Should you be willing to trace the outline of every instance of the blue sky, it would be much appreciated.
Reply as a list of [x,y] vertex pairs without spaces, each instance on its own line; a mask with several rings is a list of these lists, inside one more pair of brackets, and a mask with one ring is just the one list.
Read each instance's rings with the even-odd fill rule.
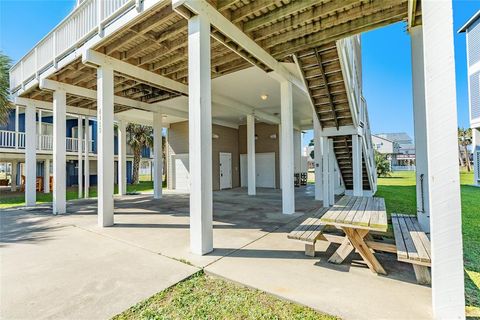
[[[364,95],[367,100],[372,128],[372,132],[392,132],[405,131],[413,137],[413,122],[411,76],[410,49],[410,39],[406,32],[404,22],[393,25],[362,34],[362,50]],[[74,6],[75,0],[0,0],[0,50],[10,56],[13,61],[17,61],[70,12]],[[454,12],[455,52],[456,67],[458,120],[459,126],[468,127],[468,98],[465,35],[455,33],[480,7],[480,0],[453,0]],[[308,143],[312,136],[311,132],[307,132],[304,136],[304,144]]]

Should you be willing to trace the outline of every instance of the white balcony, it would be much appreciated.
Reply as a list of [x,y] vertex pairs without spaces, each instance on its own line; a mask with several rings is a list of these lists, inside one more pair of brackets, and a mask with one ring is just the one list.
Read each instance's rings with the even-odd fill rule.
[[53,66],[59,61],[87,41],[97,33],[101,33],[104,27],[119,17],[137,4],[135,0],[85,0],[79,5],[61,22],[49,33],[31,50],[10,69],[10,87],[13,92],[22,86],[34,79],[45,70]]
[[[6,130],[0,130],[0,148],[15,149],[25,149],[25,132],[12,131]],[[53,135],[37,135],[37,151],[53,151]],[[78,152],[78,144],[79,146],[78,138],[74,138],[66,137],[66,152]],[[89,153],[93,153],[93,140],[90,140],[88,144],[89,148]],[[82,151],[85,152],[85,140],[82,140]]]

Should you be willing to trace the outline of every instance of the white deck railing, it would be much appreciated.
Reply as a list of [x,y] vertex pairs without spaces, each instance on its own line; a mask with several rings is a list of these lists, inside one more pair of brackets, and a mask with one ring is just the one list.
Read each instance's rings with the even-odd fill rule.
[[49,135],[38,135],[38,138],[37,149],[44,150],[53,150],[53,136]]
[[55,66],[57,62],[81,45],[104,28],[108,24],[120,16],[126,11],[135,5],[136,0],[85,0],[77,7],[61,22],[49,33],[29,52],[10,69],[10,89],[14,91],[23,85],[35,78],[46,69],[51,66]]
[[[20,132],[5,130],[0,130],[0,148],[19,149],[25,149],[25,138],[26,134],[24,132]],[[49,151],[53,150],[53,135],[37,135],[37,150]],[[78,152],[78,139],[74,138],[66,137],[66,152]],[[89,152],[93,154],[93,140],[89,140]],[[85,151],[85,140],[82,140],[82,151]],[[18,146],[16,142],[18,138]]]
[[66,140],[66,151],[71,151],[75,152],[78,151],[78,139],[76,138],[71,138],[67,137]]
[[12,131],[0,130],[0,147],[11,147],[11,146],[15,147],[16,145],[16,143],[17,135],[15,131]]

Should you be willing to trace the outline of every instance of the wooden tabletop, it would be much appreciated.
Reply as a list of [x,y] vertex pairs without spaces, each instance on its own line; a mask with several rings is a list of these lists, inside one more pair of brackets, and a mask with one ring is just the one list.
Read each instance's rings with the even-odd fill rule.
[[369,197],[344,196],[330,209],[324,214],[320,220],[323,223],[335,226],[371,230],[383,232],[387,231],[388,226],[384,198]]

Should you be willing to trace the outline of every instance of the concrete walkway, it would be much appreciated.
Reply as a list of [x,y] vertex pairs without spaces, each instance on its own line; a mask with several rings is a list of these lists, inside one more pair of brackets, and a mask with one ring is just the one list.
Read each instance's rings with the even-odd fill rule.
[[394,255],[380,255],[379,258],[390,274],[386,277],[374,276],[364,265],[347,262],[339,266],[326,263],[326,253],[314,258],[305,258],[302,244],[287,239],[285,235],[303,219],[303,213],[315,212],[323,203],[313,200],[313,189],[297,189],[296,197],[297,215],[281,215],[281,194],[276,190],[259,190],[257,197],[248,197],[242,188],[214,193],[214,253],[201,257],[189,254],[189,203],[187,194],[166,193],[162,199],[154,200],[150,195],[130,196],[115,199],[115,227],[97,228],[96,202],[92,200],[69,202],[67,215],[53,217],[49,205],[32,209],[5,209],[0,215],[1,233],[0,318],[71,319],[103,319],[108,318],[187,277],[202,268],[211,273],[344,318],[413,318],[430,318],[430,288],[417,285],[410,265],[396,263]]
[[[119,313],[138,302],[178,282],[196,272],[198,268],[162,256],[157,253],[133,245],[119,239],[112,238],[83,228],[66,217],[44,216],[40,210],[30,211],[15,210],[1,213],[1,227],[0,312],[0,319],[105,319]],[[88,220],[94,220],[94,216],[83,216]]]

